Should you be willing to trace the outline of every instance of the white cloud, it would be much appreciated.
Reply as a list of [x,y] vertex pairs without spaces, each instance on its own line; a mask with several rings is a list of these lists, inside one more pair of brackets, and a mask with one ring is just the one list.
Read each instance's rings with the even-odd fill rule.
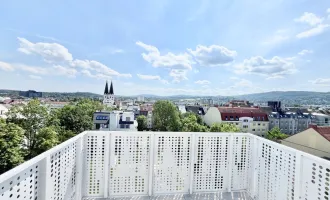
[[29,75],[29,78],[37,80],[41,80],[42,78],[42,77],[34,75]]
[[194,72],[195,73],[199,73],[199,70],[195,69]]
[[100,73],[98,74],[102,74],[107,77],[117,76],[120,77],[132,77],[132,75],[130,74],[122,74],[112,69],[101,63],[97,61],[91,60],[80,60],[76,59],[71,62],[71,66],[78,67],[82,68],[86,70],[90,70]]
[[307,49],[300,51],[302,52],[297,53],[302,56],[307,54],[311,54],[314,52],[311,50],[305,50]]
[[330,78],[318,78],[314,80],[310,80],[308,81],[314,84],[314,85],[325,86],[330,86]]
[[72,78],[76,76],[77,72],[77,70],[76,69],[64,67],[59,65],[55,65],[54,67],[53,65],[54,74],[57,75],[61,75],[66,76]]
[[266,76],[269,78],[279,77],[283,77],[285,75],[292,74],[296,72],[297,71],[296,67],[294,63],[283,58],[276,56],[271,59],[266,59],[260,56],[255,56],[257,57],[252,57],[249,59],[245,59],[242,63],[235,66],[236,70],[234,71],[239,74],[245,74],[243,73],[262,75],[262,76]]
[[147,75],[137,74],[137,75],[140,79],[147,80],[161,80],[160,76],[154,75]]
[[194,83],[198,84],[205,85],[212,83],[210,81],[206,80],[199,80]]
[[311,26],[315,26],[322,23],[324,19],[315,15],[316,14],[312,13],[305,12],[302,16],[294,20],[294,21],[298,22],[305,23],[309,24]]
[[300,39],[305,38],[306,38],[318,35],[324,32],[329,26],[328,24],[321,24],[317,25],[317,26],[310,29],[306,31],[304,31],[296,35],[296,37]]
[[228,79],[234,80],[238,80],[240,78],[236,77],[231,77]]
[[2,62],[0,60],[0,70],[9,71],[14,71],[14,67],[8,63]]
[[169,84],[169,83],[168,81],[161,78],[160,76],[156,75],[147,75],[137,74],[138,77],[143,80],[158,80],[164,84]]
[[14,64],[15,69],[16,69],[28,72],[35,74],[45,75],[49,74],[49,69],[42,67],[30,66],[22,64]]
[[161,55],[160,51],[154,46],[145,44],[139,41],[135,44],[146,50],[149,53],[142,53],[142,57],[148,62],[152,64],[153,67],[158,67],[174,69],[186,69],[191,70],[193,62],[190,55],[187,53],[179,54],[175,54],[171,52],[169,52],[165,55]]
[[33,43],[24,38],[20,38],[18,37],[20,47],[17,50],[21,52],[29,55],[30,54],[39,55],[43,57],[45,61],[50,62],[56,62],[71,61],[72,57],[71,53],[69,53],[68,49],[61,45],[57,43],[40,43],[42,42],[37,43]]
[[173,69],[171,70],[169,75],[173,78],[173,82],[178,83],[184,80],[188,80],[186,73],[187,73],[187,70],[177,69]]
[[290,38],[289,35],[288,30],[277,30],[274,35],[273,35],[270,37],[266,39],[261,43],[264,45],[274,45],[279,44],[289,39]]
[[208,66],[212,67],[213,66],[217,66],[229,63],[234,61],[234,59],[237,55],[237,53],[238,52],[227,49],[226,47],[215,45],[208,46],[198,45],[196,48],[196,50],[188,49],[188,52],[190,52],[198,63],[203,66]]

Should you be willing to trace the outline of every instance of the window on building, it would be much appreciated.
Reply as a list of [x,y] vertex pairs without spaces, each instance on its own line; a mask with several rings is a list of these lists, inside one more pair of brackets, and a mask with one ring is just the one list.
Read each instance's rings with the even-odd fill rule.
[[236,123],[236,125],[239,125],[239,123]]
[[265,126],[265,123],[263,123],[263,126]]
[[96,124],[96,128],[97,130],[100,129],[100,124]]
[[258,127],[259,126],[262,124],[258,123]]
[[126,124],[126,129],[129,129],[130,127],[130,125],[128,124]]
[[248,125],[243,125],[243,128],[248,128]]
[[245,122],[248,122],[248,120],[246,119],[242,120]]
[[252,131],[255,131],[255,129],[252,129]]
[[130,118],[131,117],[126,117],[126,121],[131,121]]
[[120,124],[120,128],[124,129],[125,127],[125,125],[124,124]]

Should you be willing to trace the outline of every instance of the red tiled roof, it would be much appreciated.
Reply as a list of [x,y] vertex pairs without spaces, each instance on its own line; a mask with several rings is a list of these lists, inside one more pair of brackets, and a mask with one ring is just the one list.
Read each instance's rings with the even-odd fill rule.
[[326,139],[329,141],[330,141],[330,127],[325,127],[315,126],[310,127],[312,128],[316,131]]
[[141,106],[140,109],[140,111],[152,111],[153,110],[153,106]]
[[218,109],[220,112],[220,113],[224,112],[231,113],[240,113],[255,112],[262,112],[259,108],[251,107],[218,107]]
[[[236,118],[246,117],[250,117],[253,118],[254,116],[254,121],[268,121],[268,115],[265,113],[258,111],[260,112],[220,112],[221,116],[221,118],[223,121],[237,121]],[[231,115],[234,119],[232,120],[230,120]],[[227,120],[226,119],[227,116]]]

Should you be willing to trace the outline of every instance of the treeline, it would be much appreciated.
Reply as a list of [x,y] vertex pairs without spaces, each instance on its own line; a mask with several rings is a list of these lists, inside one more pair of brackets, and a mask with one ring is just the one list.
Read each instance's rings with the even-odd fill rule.
[[[199,115],[190,112],[181,114],[177,108],[172,102],[165,100],[160,100],[155,103],[153,107],[152,117],[153,121],[153,125],[151,130],[156,131],[193,132],[240,132],[239,128],[238,128],[233,124],[228,123],[224,123],[214,124],[210,127],[207,126]],[[138,130],[141,131],[148,130],[147,125],[147,118],[142,115],[137,118],[138,126]]]
[[60,109],[50,110],[37,100],[32,100],[27,103],[27,105],[19,106],[14,106],[8,111],[6,120],[0,118],[0,175],[6,171],[9,170],[23,162],[30,159],[35,156],[40,154],[47,150],[80,133],[86,130],[91,130],[93,125],[92,117],[95,111],[104,109],[104,106],[98,101],[85,99],[77,102],[73,102]]

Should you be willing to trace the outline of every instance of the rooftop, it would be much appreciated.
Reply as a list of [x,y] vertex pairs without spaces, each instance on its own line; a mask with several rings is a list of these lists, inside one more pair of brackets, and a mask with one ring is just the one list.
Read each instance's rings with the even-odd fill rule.
[[328,186],[328,178],[330,170],[330,162],[325,160],[248,133],[205,133],[173,132],[121,132],[99,131],[86,131],[30,160],[0,176],[0,200],[20,199],[47,200],[138,199],[183,199],[266,200],[302,199],[306,200],[323,199],[329,199]]

